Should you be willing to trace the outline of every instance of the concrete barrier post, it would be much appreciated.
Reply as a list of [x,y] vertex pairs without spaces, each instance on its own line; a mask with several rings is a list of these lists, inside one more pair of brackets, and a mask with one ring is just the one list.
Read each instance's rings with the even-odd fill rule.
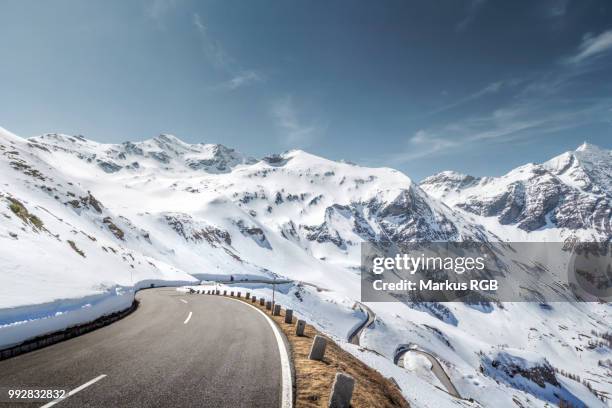
[[227,294],[227,290],[224,290],[223,293],[224,296],[228,295]]
[[327,341],[322,336],[316,335],[313,341],[309,355],[309,359],[313,360],[322,361],[325,353]]
[[237,292],[237,297],[240,298],[241,296],[241,292]]
[[331,390],[328,408],[349,408],[352,397],[353,392],[355,383],[354,379],[350,376],[343,373],[337,373]]
[[266,310],[270,310],[272,309],[272,305],[271,301],[267,301],[266,304]]
[[265,300],[262,296],[262,298],[260,298],[260,305],[263,306],[265,302]]
[[245,299],[249,300],[250,298],[250,294],[248,291],[245,295]]
[[285,320],[284,318],[285,323],[291,324],[292,322],[292,313],[293,313],[292,309],[286,309],[285,316]]
[[273,312],[273,316],[280,316],[281,306],[280,304],[275,304],[274,307]]
[[296,326],[296,335],[299,336],[304,336],[305,325],[306,325],[305,321],[303,320],[298,319]]
[[230,294],[231,297],[235,296],[234,295],[234,291],[231,291]]
[[256,296],[252,296],[251,300],[253,304],[254,303],[257,301],[257,300]]

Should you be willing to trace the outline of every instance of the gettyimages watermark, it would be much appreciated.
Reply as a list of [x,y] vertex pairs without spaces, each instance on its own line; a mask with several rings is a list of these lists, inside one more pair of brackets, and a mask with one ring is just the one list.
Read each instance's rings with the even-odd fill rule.
[[397,243],[385,242],[368,242],[361,245],[361,300],[367,302],[408,302],[412,301],[481,303],[486,302],[612,302],[612,244],[591,242],[535,243],[516,242],[504,243],[454,242]]

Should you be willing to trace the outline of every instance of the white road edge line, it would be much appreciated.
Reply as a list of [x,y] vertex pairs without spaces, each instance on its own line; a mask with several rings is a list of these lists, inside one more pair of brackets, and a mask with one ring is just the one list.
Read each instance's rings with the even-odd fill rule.
[[246,305],[252,308],[264,316],[273,330],[277,343],[280,355],[282,383],[282,389],[281,408],[293,408],[293,381],[289,359],[289,354],[282,336],[275,322],[265,313],[256,307],[248,303],[236,299],[228,298],[229,299],[237,301]]
[[57,404],[67,398],[92,385],[93,384],[106,377],[107,375],[103,374],[76,388],[67,393],[67,395],[63,397],[54,400],[48,403],[41,407],[42,408],[48,408],[53,406]]
[[180,299],[180,301],[186,304],[189,302],[183,299]]
[[192,312],[190,311],[187,317],[184,322],[184,324],[187,324],[191,318],[192,316]]

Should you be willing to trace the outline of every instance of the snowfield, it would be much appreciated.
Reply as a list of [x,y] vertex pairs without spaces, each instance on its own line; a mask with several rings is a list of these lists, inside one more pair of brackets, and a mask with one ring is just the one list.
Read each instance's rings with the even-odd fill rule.
[[[562,399],[576,406],[608,407],[612,396],[612,323],[609,303],[502,303],[480,308],[460,303],[369,303],[376,319],[360,338],[360,347],[347,342],[347,335],[368,317],[356,306],[360,298],[360,243],[366,241],[491,241],[557,242],[569,240],[612,241],[612,152],[588,144],[542,164],[527,164],[501,177],[477,178],[447,171],[415,183],[402,173],[388,168],[367,168],[325,159],[297,150],[256,160],[222,145],[188,144],[168,134],[141,142],[102,145],[79,136],[50,134],[24,139],[0,129],[0,348],[128,307],[138,289],[152,284],[209,289],[211,280],[275,278],[294,281],[277,286],[277,301],[292,309],[366,363],[397,382],[413,407],[542,407],[559,404]],[[452,397],[432,372],[430,362],[417,354],[404,354],[404,368],[393,363],[400,347],[418,348],[436,357],[462,398]],[[236,282],[229,290],[242,290],[270,298],[270,285]]]

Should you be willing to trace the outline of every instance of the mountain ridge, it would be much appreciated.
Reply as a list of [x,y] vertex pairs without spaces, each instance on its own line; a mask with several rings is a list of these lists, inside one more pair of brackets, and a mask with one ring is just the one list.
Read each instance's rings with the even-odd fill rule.
[[516,168],[501,176],[478,178],[453,172],[442,172],[424,179],[419,185],[429,194],[444,202],[451,207],[460,209],[468,213],[485,217],[496,217],[501,225],[515,225],[523,231],[531,232],[546,228],[554,228],[567,229],[560,236],[565,239],[572,235],[571,231],[591,232],[577,235],[583,239],[609,241],[612,234],[612,151],[584,143],[574,151],[563,153],[541,164],[530,163]]
[[[297,150],[255,159],[222,145],[188,144],[168,135],[139,142],[100,144],[81,137],[51,134],[26,140],[0,129],[0,292],[0,331],[13,340],[84,310],[100,313],[122,305],[123,293],[151,284],[194,284],[200,279],[262,277],[291,279],[297,283],[279,288],[277,298],[341,344],[363,317],[356,306],[360,296],[360,246],[362,241],[497,241],[514,239],[519,233],[534,241],[597,237],[610,240],[609,231],[577,217],[583,224],[574,224],[571,218],[527,232],[547,208],[548,193],[570,193],[599,202],[606,220],[605,194],[574,187],[542,165],[530,165],[511,174],[511,179],[472,178],[448,172],[434,182],[419,185],[401,172],[388,168],[368,168],[326,159]],[[558,304],[545,309],[537,304],[520,303],[474,307],[466,304],[415,303],[371,304],[377,320],[361,337],[362,346],[377,351],[377,355],[342,345],[398,383],[413,406],[454,406],[452,401],[422,374],[401,369],[392,364],[397,347],[413,343],[441,359],[461,394],[491,407],[518,399],[523,406],[542,407],[562,394],[590,406],[602,406],[587,388],[553,372],[553,366],[588,378],[592,371],[603,377],[608,371],[597,349],[589,349],[588,339],[574,333],[609,332],[609,312],[603,304]],[[519,202],[536,188],[543,198],[521,208],[495,204]],[[546,372],[549,383],[538,378],[509,379],[508,373]],[[476,185],[484,194],[471,201],[459,200]],[[449,192],[459,195],[456,201],[435,196],[449,186],[447,179],[453,181]],[[268,297],[267,288],[251,287],[251,292]],[[578,158],[597,167],[603,165],[589,156]],[[567,215],[583,213],[556,203]],[[590,182],[600,174],[589,167]],[[499,223],[499,217],[509,217],[506,224]],[[481,213],[490,208],[490,217]]]

